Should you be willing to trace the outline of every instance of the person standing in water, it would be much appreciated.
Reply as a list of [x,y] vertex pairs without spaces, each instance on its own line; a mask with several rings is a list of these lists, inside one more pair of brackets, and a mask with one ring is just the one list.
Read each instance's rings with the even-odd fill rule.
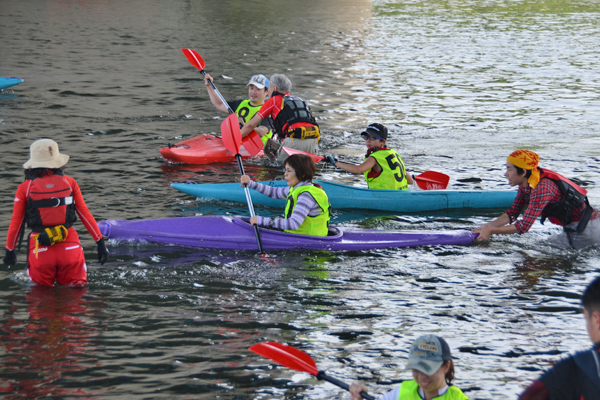
[[[563,226],[563,232],[551,239],[551,243],[566,248],[580,249],[600,244],[600,213],[590,206],[587,196],[587,191],[563,176],[553,171],[538,166],[539,160],[538,154],[528,150],[521,149],[513,152],[507,158],[505,175],[509,182],[509,186],[518,186],[518,193],[511,207],[498,218],[473,230],[473,233],[479,234],[477,241],[487,240],[492,234],[524,234],[528,231],[540,215],[542,224],[548,218],[550,222]],[[516,219],[523,212],[522,220]]]
[[6,251],[3,261],[5,265],[15,265],[17,261],[15,252],[20,232],[25,229],[25,221],[32,231],[28,238],[27,272],[30,278],[35,283],[46,286],[54,286],[55,282],[61,285],[87,285],[87,269],[83,249],[80,243],[78,234],[73,225],[78,216],[97,244],[98,259],[101,265],[107,261],[108,253],[105,243],[97,223],[85,203],[79,187],[76,181],[62,172],[70,156],[59,153],[58,143],[49,139],[39,139],[30,146],[30,158],[24,165],[26,181],[19,185],[15,196],[13,213],[7,236]]

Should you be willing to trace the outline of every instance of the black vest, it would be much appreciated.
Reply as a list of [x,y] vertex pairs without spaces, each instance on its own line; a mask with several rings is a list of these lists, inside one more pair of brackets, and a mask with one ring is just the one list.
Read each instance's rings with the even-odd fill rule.
[[273,96],[282,96],[284,104],[283,107],[273,122],[274,130],[279,137],[283,138],[288,134],[287,129],[293,124],[303,122],[318,126],[315,119],[311,113],[309,105],[302,99],[298,97],[277,92],[273,92]]

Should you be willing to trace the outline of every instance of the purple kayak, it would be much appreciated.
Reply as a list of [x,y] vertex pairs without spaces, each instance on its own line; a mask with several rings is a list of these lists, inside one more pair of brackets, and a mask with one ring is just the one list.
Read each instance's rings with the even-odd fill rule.
[[[246,219],[230,216],[198,216],[151,220],[110,220],[99,222],[100,229],[103,235],[112,239],[159,243],[206,248],[245,250],[257,250],[257,243],[253,228]],[[464,230],[446,231],[426,231],[422,230],[390,231],[363,229],[354,229],[330,227],[330,236],[322,237],[294,234],[260,227],[263,249],[268,250],[303,249],[341,251],[432,245],[454,245],[472,243],[476,236],[469,231]]]

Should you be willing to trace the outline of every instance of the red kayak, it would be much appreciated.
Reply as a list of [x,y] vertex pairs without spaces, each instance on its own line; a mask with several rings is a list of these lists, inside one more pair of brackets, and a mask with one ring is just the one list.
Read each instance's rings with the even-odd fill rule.
[[[235,155],[226,149],[222,139],[212,134],[203,134],[161,149],[159,150],[166,162],[181,164],[203,164],[235,161]],[[248,152],[245,148],[240,147],[240,154],[243,159],[255,156],[260,157],[265,156],[264,151],[259,149],[262,147],[262,142],[255,133],[253,138],[252,134],[242,140],[242,146],[248,145],[253,155]],[[285,147],[282,147],[283,151],[289,156],[295,154],[304,154],[310,156],[316,162],[322,161],[324,157],[310,153]]]
[[[160,149],[160,153],[167,162],[175,163],[196,164],[201,164],[236,161],[235,155],[226,149],[221,138],[212,134],[202,134],[192,138]],[[240,148],[240,154],[243,160],[252,156],[244,148]],[[262,149],[256,156],[264,156]]]

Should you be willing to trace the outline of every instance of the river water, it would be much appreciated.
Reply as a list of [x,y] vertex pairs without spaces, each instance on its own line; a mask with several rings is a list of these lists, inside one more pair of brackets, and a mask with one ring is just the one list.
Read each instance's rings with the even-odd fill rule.
[[[390,128],[390,145],[401,153],[409,171],[437,170],[452,176],[450,188],[510,190],[502,174],[505,157],[519,147],[538,151],[542,165],[579,180],[588,190],[592,204],[599,206],[600,82],[600,5],[590,1],[463,0],[445,1],[233,1],[134,0],[128,1],[3,0],[0,21],[0,76],[21,76],[26,82],[0,93],[1,188],[0,221],[4,241],[12,210],[12,202],[32,140],[53,137],[70,157],[66,172],[78,180],[89,208],[98,220],[159,218],[207,214],[248,214],[245,205],[195,200],[168,187],[171,182],[229,182],[238,179],[237,165],[174,166],[163,164],[158,148],[203,133],[217,131],[224,116],[211,106],[200,73],[181,55],[180,48],[193,48],[201,54],[220,91],[229,100],[244,98],[250,75],[283,72],[294,82],[293,93],[309,100],[323,130],[322,150],[349,162],[360,163],[365,147],[357,134],[370,122],[382,122]],[[471,399],[514,398],[558,358],[589,345],[578,297],[600,270],[597,250],[577,252],[550,248],[545,239],[560,230],[537,223],[526,236],[496,237],[484,244],[338,253],[281,251],[263,259],[250,252],[232,252],[110,242],[110,261],[102,267],[96,262],[95,245],[81,224],[77,225],[85,247],[90,283],[86,289],[29,287],[24,270],[24,252],[20,250],[16,267],[0,266],[0,392],[5,399],[64,398],[349,399],[348,394],[334,386],[279,366],[247,350],[263,340],[288,343],[309,353],[321,368],[343,381],[366,380],[372,393],[383,393],[411,375],[403,369],[409,344],[420,334],[433,333],[446,337],[456,358],[457,384]],[[384,229],[471,229],[503,211],[385,215],[336,211],[335,223]],[[282,171],[259,160],[249,160],[245,170],[258,179],[282,179]],[[361,179],[323,166],[318,178],[361,186]],[[257,209],[258,214],[277,215],[281,210]]]

